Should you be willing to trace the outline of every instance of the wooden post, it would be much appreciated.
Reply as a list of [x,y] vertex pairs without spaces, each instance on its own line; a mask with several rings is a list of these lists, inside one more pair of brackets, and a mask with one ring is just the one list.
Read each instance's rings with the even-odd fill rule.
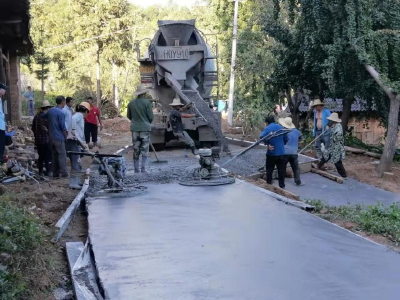
[[329,179],[337,182],[341,184],[345,183],[343,178],[329,173],[324,171],[313,168],[312,167],[311,172],[314,173],[318,174]]
[[279,195],[281,195],[293,200],[300,201],[300,197],[299,196],[281,188],[280,187],[269,184],[264,180],[262,179],[258,179],[257,182],[261,187],[266,189]]
[[4,71],[3,60],[3,50],[1,44],[0,46],[0,82],[6,84],[5,69]]

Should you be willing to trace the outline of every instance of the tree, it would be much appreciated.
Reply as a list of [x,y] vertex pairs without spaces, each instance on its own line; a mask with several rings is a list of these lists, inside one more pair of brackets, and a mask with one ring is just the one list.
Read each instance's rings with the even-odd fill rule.
[[[357,96],[368,101],[370,109],[374,105],[381,108],[390,107],[390,114],[382,114],[388,109],[382,109],[378,111],[384,124],[387,124],[387,137],[383,155],[377,170],[380,175],[385,171],[389,170],[393,158],[398,129],[399,99],[397,95],[399,91],[400,53],[399,33],[400,19],[400,2],[395,0],[384,1],[374,0],[339,0],[331,1],[309,0],[273,0],[274,6],[273,18],[264,16],[260,21],[264,25],[263,29],[285,47],[279,54],[278,72],[274,72],[274,78],[278,88],[287,90],[291,87],[310,89],[312,93],[323,98],[327,96],[344,98],[343,125],[346,129],[352,103]],[[287,24],[293,24],[292,30]]]
[[[276,58],[273,52],[276,46],[276,42],[268,37],[259,25],[258,20],[259,1],[255,0],[250,0],[241,3],[238,20],[238,39],[236,65],[235,86],[235,100],[234,112],[236,117],[241,117],[245,116],[250,120],[245,120],[245,123],[254,128],[259,124],[263,124],[263,120],[267,113],[272,111],[275,101],[278,101],[278,95],[274,95],[272,83],[270,79],[273,71],[273,67],[276,63]],[[211,0],[210,5],[217,19],[220,43],[223,45],[220,48],[220,73],[221,91],[222,97],[227,97],[230,71],[233,12],[233,3],[228,1],[220,0]]]

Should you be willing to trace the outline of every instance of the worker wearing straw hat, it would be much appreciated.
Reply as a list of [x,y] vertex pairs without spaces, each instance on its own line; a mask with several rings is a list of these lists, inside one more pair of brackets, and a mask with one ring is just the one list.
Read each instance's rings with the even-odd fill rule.
[[318,159],[322,159],[321,143],[324,143],[325,148],[329,148],[329,134],[324,134],[327,128],[329,120],[327,119],[331,114],[330,110],[324,107],[324,103],[319,99],[314,99],[311,105],[314,111],[314,116],[313,137],[315,138],[321,136],[320,138],[316,139],[315,144],[315,149]]
[[[39,176],[53,176],[50,168],[50,164],[52,160],[51,146],[48,128],[48,122],[44,117],[48,110],[53,107],[48,100],[44,100],[41,105],[40,110],[35,116],[32,123],[32,130],[34,134],[35,140],[35,145],[39,156],[38,161]],[[44,167],[46,168],[46,172],[44,172]]]
[[342,120],[340,120],[337,113],[333,113],[327,118],[329,121],[329,125],[328,123],[329,128],[332,128],[332,134],[329,148],[327,149],[322,145],[322,150],[323,156],[321,160],[318,164],[318,168],[321,169],[324,164],[328,162],[335,164],[337,171],[343,178],[347,178],[347,174],[342,162],[345,157],[345,152],[344,143],[343,130],[341,124]]
[[[146,173],[146,164],[148,156],[150,143],[151,124],[154,118],[151,101],[145,96],[151,91],[143,84],[137,86],[137,89],[133,95],[138,97],[131,101],[128,106],[127,116],[131,121],[132,140],[134,152],[133,156],[135,173],[140,173],[138,172]],[[140,161],[140,155],[142,159],[141,164],[141,169],[139,169]]]
[[180,99],[177,95],[173,100],[173,102],[169,105],[173,108],[169,115],[169,124],[171,125],[174,136],[180,141],[186,144],[192,151],[193,155],[197,156],[197,152],[194,141],[184,129],[184,126],[182,122],[182,118],[190,118],[197,117],[197,114],[190,114],[181,112],[184,105]]
[[292,117],[288,117],[279,119],[279,124],[288,129],[293,129],[287,134],[288,140],[284,147],[285,155],[284,153],[285,165],[289,163],[292,169],[294,177],[295,184],[299,186],[303,185],[300,178],[300,170],[298,160],[298,143],[301,138],[302,140],[302,135],[300,131],[296,129],[296,128],[292,121]]

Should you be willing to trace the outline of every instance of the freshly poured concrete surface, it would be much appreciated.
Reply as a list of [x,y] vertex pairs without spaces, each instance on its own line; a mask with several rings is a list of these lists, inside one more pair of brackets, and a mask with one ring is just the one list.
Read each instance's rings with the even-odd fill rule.
[[300,196],[302,200],[308,200],[312,199],[323,200],[332,206],[351,205],[355,204],[374,205],[381,201],[384,205],[389,205],[395,202],[400,202],[400,194],[389,192],[360,182],[349,177],[343,184],[338,184],[338,183],[314,173],[301,174],[301,179],[305,184],[305,186],[296,186],[294,183],[292,178],[285,178],[286,189]]
[[140,299],[169,299],[173,300],[212,299],[237,299],[284,300],[317,299],[374,300],[378,299],[398,300],[400,293],[400,255],[386,249],[303,211],[273,199],[248,183],[238,182],[233,185],[214,187],[186,187],[175,184],[149,185],[148,193],[138,197],[101,200],[93,199],[89,207],[89,233],[99,274],[107,299],[123,300]]

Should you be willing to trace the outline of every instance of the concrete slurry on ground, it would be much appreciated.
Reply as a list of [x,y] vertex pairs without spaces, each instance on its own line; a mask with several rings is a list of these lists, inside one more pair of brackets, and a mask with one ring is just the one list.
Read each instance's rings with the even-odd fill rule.
[[163,184],[145,183],[148,188],[146,193],[137,197],[88,199],[89,223],[89,232],[100,280],[107,298],[116,300],[131,299],[236,299],[285,300],[290,299],[325,300],[349,299],[356,300],[397,300],[400,293],[400,255],[301,210],[287,205],[272,198],[248,183],[238,181],[232,185],[213,187],[186,187],[173,183]]
[[395,202],[400,202],[400,195],[398,194],[386,191],[367,184],[362,183],[349,177],[343,184],[338,184],[338,183],[314,173],[301,174],[301,180],[306,184],[303,186],[296,186],[293,181],[293,179],[287,178],[285,179],[287,190],[300,196],[302,200],[311,200],[309,199],[323,200],[331,206],[353,205],[357,204],[374,205],[380,202],[385,205],[389,205]]

